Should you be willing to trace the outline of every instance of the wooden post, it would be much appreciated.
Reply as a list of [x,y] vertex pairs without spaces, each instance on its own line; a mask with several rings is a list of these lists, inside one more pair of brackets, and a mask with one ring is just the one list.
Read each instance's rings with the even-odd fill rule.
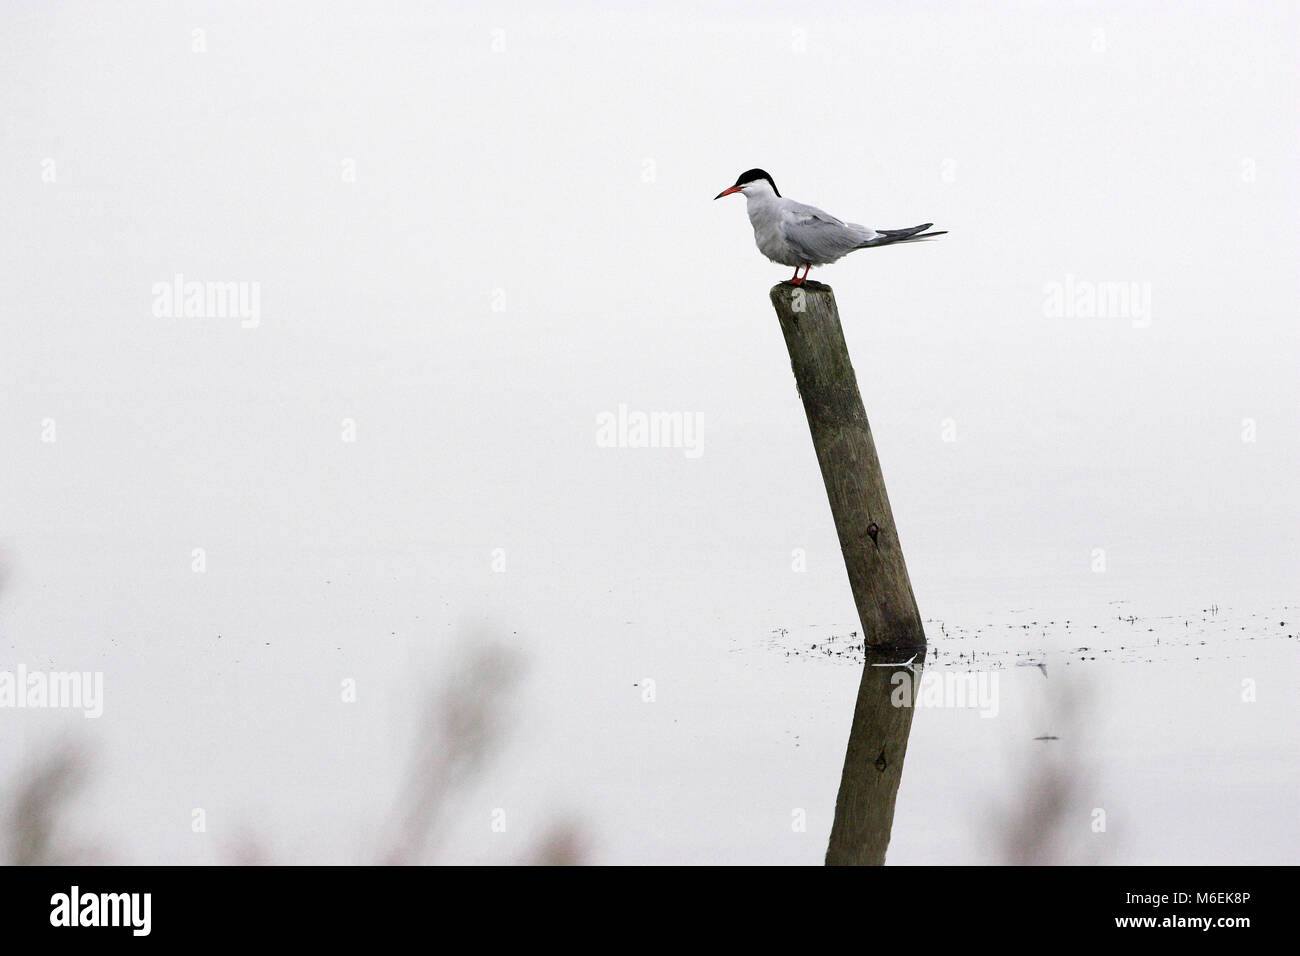
[[868,647],[924,648],[925,638],[872,436],[847,348],[831,287],[817,282],[807,282],[800,286],[784,282],[773,287],[770,296],[780,322],[821,469],[865,643]]
[[798,286],[782,282],[769,293],[780,322],[820,466],[862,629],[865,657],[826,859],[828,865],[882,865],[885,860],[913,713],[911,693],[903,706],[894,706],[895,675],[904,672],[914,694],[925,656],[925,638],[877,455],[831,288],[815,281]]

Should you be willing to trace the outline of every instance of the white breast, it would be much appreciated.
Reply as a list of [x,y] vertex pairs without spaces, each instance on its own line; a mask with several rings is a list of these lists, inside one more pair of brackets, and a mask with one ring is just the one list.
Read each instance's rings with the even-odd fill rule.
[[785,212],[777,196],[747,196],[747,212],[754,230],[756,244],[761,253],[770,260],[783,265],[794,267],[804,264],[786,242],[783,229]]

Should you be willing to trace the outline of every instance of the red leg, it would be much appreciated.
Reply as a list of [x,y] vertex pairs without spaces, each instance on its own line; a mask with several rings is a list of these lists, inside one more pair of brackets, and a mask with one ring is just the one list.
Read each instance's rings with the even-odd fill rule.
[[800,284],[807,280],[809,271],[812,265],[808,264],[805,266],[803,279],[802,279]]
[[792,284],[799,285],[801,284],[801,280],[799,278],[799,268],[797,265],[794,270],[794,275],[791,280],[789,280]]

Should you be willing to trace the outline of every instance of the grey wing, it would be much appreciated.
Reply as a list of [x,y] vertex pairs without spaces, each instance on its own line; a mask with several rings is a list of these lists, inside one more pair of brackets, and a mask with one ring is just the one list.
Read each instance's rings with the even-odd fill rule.
[[833,262],[878,235],[875,231],[861,225],[846,223],[819,209],[801,204],[793,204],[783,228],[785,238],[790,247],[806,262],[816,264]]

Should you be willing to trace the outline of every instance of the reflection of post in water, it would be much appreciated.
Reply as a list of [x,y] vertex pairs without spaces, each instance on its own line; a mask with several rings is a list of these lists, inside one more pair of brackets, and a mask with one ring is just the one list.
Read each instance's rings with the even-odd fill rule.
[[826,857],[826,865],[884,865],[892,827],[895,807],[914,710],[913,705],[920,680],[926,650],[882,650],[866,647],[866,655]]

